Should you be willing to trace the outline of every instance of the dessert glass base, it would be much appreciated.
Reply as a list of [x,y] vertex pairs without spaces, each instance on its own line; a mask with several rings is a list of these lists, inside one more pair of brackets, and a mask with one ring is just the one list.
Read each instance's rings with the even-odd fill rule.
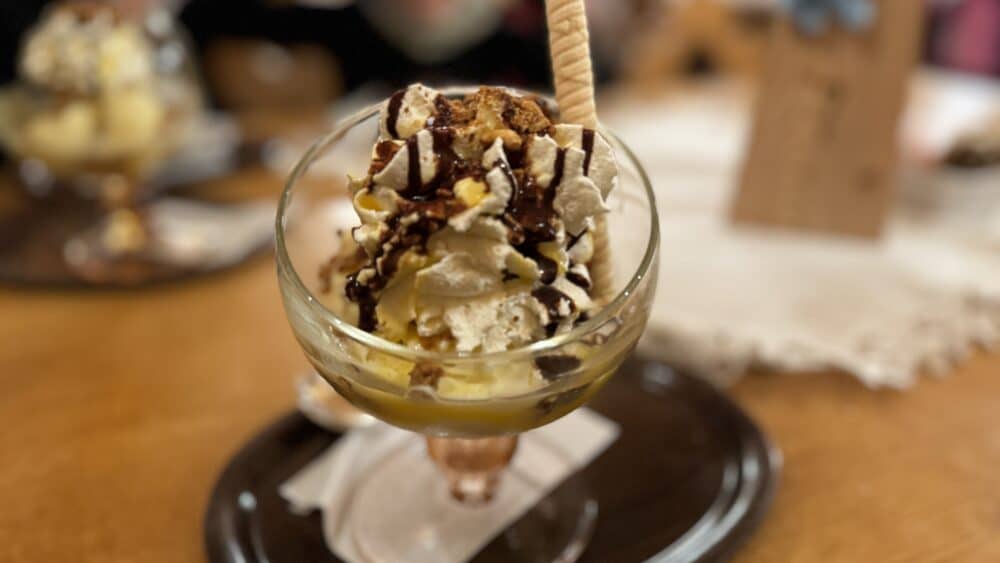
[[[538,549],[527,542],[560,535],[536,534],[546,520],[538,518],[553,502],[560,509],[568,499],[594,499],[601,513],[594,519],[590,542],[578,562],[717,561],[733,554],[763,520],[778,483],[781,456],[758,427],[718,389],[703,381],[675,371],[658,362],[632,358],[588,406],[619,424],[621,436],[601,455],[562,483],[523,517],[502,532],[472,558],[473,562],[558,561],[556,549]],[[341,562],[324,542],[324,516],[318,511],[305,515],[292,513],[277,488],[336,442],[342,434],[326,432],[294,412],[263,430],[230,461],[214,488],[204,521],[204,537],[210,562]],[[436,497],[442,504],[448,501],[445,478],[437,474]],[[422,443],[414,436],[411,453],[427,457]],[[526,557],[531,548],[546,558]],[[324,511],[346,510],[345,506],[329,506]],[[435,469],[424,459],[426,472]]]
[[[351,539],[360,561],[403,561],[415,563],[433,563],[456,560],[455,551],[461,552],[466,541],[477,542],[476,530],[490,529],[509,515],[508,511],[525,489],[534,486],[534,478],[511,469],[500,474],[513,451],[514,436],[485,443],[486,451],[477,446],[468,452],[466,460],[478,464],[487,463],[481,484],[444,479],[441,471],[416,439],[384,457],[353,492],[353,500],[338,521],[350,523]],[[576,562],[589,540],[597,517],[597,501],[588,493],[584,479],[576,479],[532,507],[498,537],[514,560]],[[550,466],[564,465],[568,472],[573,465],[554,448],[532,442],[533,454],[544,456]],[[441,445],[430,445],[432,455]],[[471,530],[459,535],[456,530]]]
[[[270,225],[274,205],[220,205],[179,198],[158,199],[109,211],[101,202],[76,195],[73,190],[57,187],[40,194],[22,185],[10,175],[4,175],[0,183],[0,282],[21,285],[114,287],[132,287],[175,280],[230,268],[260,254],[271,245]],[[224,237],[204,238],[201,244],[198,234],[220,229],[220,225],[241,225]]]

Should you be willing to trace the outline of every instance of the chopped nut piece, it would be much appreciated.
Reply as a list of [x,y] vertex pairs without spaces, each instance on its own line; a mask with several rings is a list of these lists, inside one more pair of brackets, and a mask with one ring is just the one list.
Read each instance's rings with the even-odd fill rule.
[[472,207],[479,203],[485,196],[487,192],[487,187],[485,183],[471,178],[463,178],[456,183],[454,187],[455,194],[467,207]]
[[510,129],[496,129],[483,132],[480,140],[487,145],[491,145],[496,138],[501,138],[505,149],[512,150],[519,150],[522,145],[522,138],[518,133]]
[[439,380],[444,374],[444,370],[439,366],[425,362],[421,362],[416,364],[410,373],[410,379],[409,383],[410,387],[421,386],[428,386],[436,390]]

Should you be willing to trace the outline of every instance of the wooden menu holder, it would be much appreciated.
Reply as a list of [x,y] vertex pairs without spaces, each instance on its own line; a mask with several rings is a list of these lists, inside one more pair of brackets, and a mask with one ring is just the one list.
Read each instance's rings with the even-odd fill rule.
[[851,33],[843,30],[838,22],[832,22],[829,30],[815,38],[801,34],[786,17],[776,24],[769,51],[741,186],[731,210],[731,218],[738,223],[752,223],[871,238],[879,237],[893,196],[897,161],[897,125],[908,87],[908,78],[918,54],[922,22],[922,2],[911,0],[876,0],[878,18],[866,31]]

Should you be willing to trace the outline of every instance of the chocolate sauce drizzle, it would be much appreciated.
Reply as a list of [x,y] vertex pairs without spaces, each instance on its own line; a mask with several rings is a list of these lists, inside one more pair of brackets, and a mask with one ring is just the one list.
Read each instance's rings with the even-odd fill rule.
[[480,164],[466,161],[459,158],[452,148],[454,137],[454,130],[449,127],[435,127],[429,129],[432,136],[432,149],[437,158],[434,177],[427,183],[423,183],[420,171],[419,148],[416,134],[408,140],[406,146],[408,153],[408,175],[406,188],[399,192],[400,196],[409,201],[427,201],[437,198],[450,197],[455,183],[460,178],[469,177],[482,178],[483,170]]
[[399,138],[397,129],[397,125],[399,114],[406,92],[405,88],[393,94],[389,101],[387,109],[386,129],[392,139]]
[[[400,258],[409,250],[413,249],[419,252],[426,252],[426,241],[447,223],[447,218],[463,209],[461,203],[455,200],[445,201],[434,201],[407,203],[401,207],[401,213],[390,218],[387,224],[388,228],[375,254],[370,261],[374,268],[374,275],[364,284],[357,279],[364,268],[347,276],[346,294],[349,300],[359,305],[359,316],[358,327],[368,332],[373,332],[377,327],[378,322],[376,308],[378,300],[377,295],[388,283],[398,270]],[[402,217],[415,213],[418,218],[415,222],[404,225],[401,222]]]
[[591,284],[589,280],[584,276],[575,271],[571,270],[567,270],[565,276],[567,280],[584,289],[584,290],[588,290],[591,288]]
[[421,195],[422,187],[422,176],[420,167],[419,154],[418,135],[415,135],[406,141],[406,147],[408,159],[408,177],[406,190],[401,194],[404,198],[411,199],[416,199]]
[[516,250],[526,257],[536,262],[539,269],[539,279],[543,284],[548,285],[554,282],[558,273],[558,266],[557,262],[541,254],[535,244],[526,243],[521,245],[515,246]]
[[512,195],[503,216],[504,221],[511,230],[512,238],[511,242],[518,246],[555,240],[557,233],[554,223],[555,215],[553,205],[556,189],[562,180],[566,149],[559,148],[556,155],[554,175],[547,189],[539,185],[530,174],[524,182],[514,182]]
[[558,290],[548,285],[544,285],[532,291],[531,295],[545,307],[551,322],[544,327],[548,336],[554,335],[559,325],[559,321],[564,317],[560,312],[560,304],[565,301],[568,306],[568,311],[570,315],[576,310],[575,304],[570,297]]
[[593,152],[594,140],[594,130],[585,128],[582,131],[582,136],[581,140],[582,144],[582,150],[584,151],[585,155],[583,163],[583,167],[584,175],[588,175],[590,166],[591,158]]
[[[454,183],[465,177],[483,178],[486,171],[479,161],[467,161],[458,157],[453,148],[455,131],[452,127],[456,110],[446,98],[439,96],[434,100],[435,114],[427,120],[425,127],[432,135],[436,164],[434,177],[424,184],[420,168],[420,153],[417,135],[410,136],[402,146],[390,141],[379,142],[369,171],[370,177],[384,168],[399,150],[407,150],[407,186],[399,193],[402,198],[398,212],[386,222],[386,231],[367,264],[348,276],[346,290],[347,298],[359,306],[358,327],[371,333],[378,325],[377,310],[378,296],[398,270],[400,261],[407,251],[426,252],[427,239],[447,225],[447,220],[467,207],[454,196]],[[560,314],[560,308],[567,309],[571,316],[577,309],[571,297],[550,286],[558,277],[558,263],[540,253],[538,244],[557,239],[557,217],[553,205],[556,192],[564,175],[566,148],[557,149],[552,180],[547,187],[540,186],[527,171],[526,151],[522,148],[505,152],[507,159],[498,158],[491,167],[499,167],[511,185],[511,197],[501,218],[510,230],[510,241],[520,253],[537,263],[541,285],[530,294],[546,308],[550,321],[545,328],[549,336],[554,334],[564,316]],[[387,106],[386,131],[394,139],[398,139],[398,120],[406,90],[400,90],[391,97]],[[574,368],[571,364],[580,361],[570,356],[554,356],[549,360],[542,359],[539,368],[547,379]],[[595,131],[584,129],[582,139],[585,174],[589,169]],[[586,288],[590,286],[585,276],[567,271],[567,280]],[[364,284],[357,279],[365,271],[373,273]],[[570,249],[581,238],[582,233],[569,240]],[[503,278],[506,282],[518,276],[506,271]],[[506,120],[513,109],[508,103],[503,112]],[[403,217],[416,218],[412,223],[402,221]]]
[[377,301],[372,290],[369,286],[359,283],[357,279],[357,272],[348,276],[345,291],[348,299],[358,305],[359,311],[358,328],[366,332],[373,332],[377,326],[377,318],[376,309]]
[[550,212],[552,212],[552,203],[554,199],[556,189],[561,183],[565,166],[566,148],[558,148],[554,166],[554,173],[546,193],[547,204]]
[[532,176],[528,176],[525,182],[519,183],[506,165],[501,167],[508,176],[513,188],[511,198],[503,216],[505,224],[511,229],[511,242],[522,255],[535,261],[539,269],[541,282],[546,285],[553,283],[558,275],[558,263],[541,254],[537,247],[539,243],[555,240],[557,232],[554,226],[555,214],[553,206],[556,190],[562,179],[566,150],[560,147],[556,154],[554,174],[549,186],[545,188],[537,184]]
[[580,240],[588,231],[586,229],[575,235],[568,235],[567,250],[571,250]]

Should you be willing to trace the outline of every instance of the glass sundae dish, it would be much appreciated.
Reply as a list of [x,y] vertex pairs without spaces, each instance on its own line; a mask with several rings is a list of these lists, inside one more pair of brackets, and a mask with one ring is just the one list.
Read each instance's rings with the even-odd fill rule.
[[67,242],[64,251],[71,265],[92,267],[92,260],[113,260],[123,255],[138,254],[147,247],[147,234],[137,204],[149,195],[147,180],[182,145],[201,106],[201,93],[189,59],[177,50],[182,41],[169,42],[169,50],[160,50],[164,39],[151,33],[142,22],[130,20],[111,3],[74,1],[55,4],[25,37],[19,59],[21,81],[0,93],[0,143],[21,164],[22,178],[31,193],[42,194],[56,186],[85,201],[96,202],[104,211],[98,227]]
[[[553,104],[540,97],[503,88],[453,89],[439,92],[418,83],[348,119],[314,145],[293,170],[278,208],[277,257],[281,292],[292,328],[311,363],[338,392],[360,409],[384,421],[426,435],[432,460],[443,469],[451,496],[465,505],[486,503],[494,496],[501,472],[515,452],[517,434],[551,422],[583,404],[607,382],[634,347],[645,326],[656,284],[658,224],[652,191],[642,168],[629,150],[609,132],[560,123]],[[444,494],[436,483],[408,482],[405,502],[390,498],[373,475],[358,493],[352,510],[365,522],[379,523],[378,511],[409,510],[418,521],[432,520]],[[585,544],[595,514],[583,494],[548,508],[561,533],[546,536],[542,557],[572,561]],[[418,546],[406,545],[390,524],[359,527],[355,541],[364,557],[373,560],[441,560],[434,531]],[[310,173],[314,164],[328,159],[350,174],[344,187]],[[600,236],[608,236],[612,252],[600,256]],[[430,462],[395,456],[383,464]],[[597,227],[606,221],[607,235]]]

